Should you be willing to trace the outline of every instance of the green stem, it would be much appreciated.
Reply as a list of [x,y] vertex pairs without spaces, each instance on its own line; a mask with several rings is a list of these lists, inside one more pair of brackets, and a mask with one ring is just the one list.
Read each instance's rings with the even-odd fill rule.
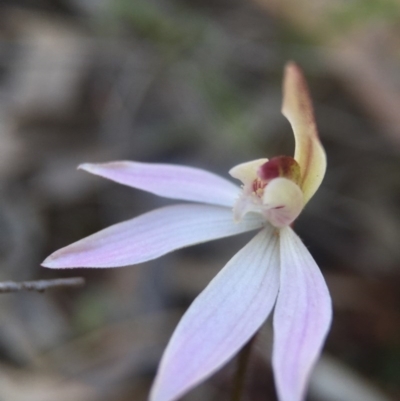
[[234,376],[233,383],[233,387],[232,392],[231,401],[240,401],[243,393],[247,370],[251,352],[253,346],[255,342],[256,336],[258,334],[255,334],[242,349],[239,353],[237,360],[237,369]]

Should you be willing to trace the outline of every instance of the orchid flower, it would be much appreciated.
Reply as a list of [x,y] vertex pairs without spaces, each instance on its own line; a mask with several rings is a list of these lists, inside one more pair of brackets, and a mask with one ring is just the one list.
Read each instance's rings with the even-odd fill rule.
[[230,260],[192,304],[180,321],[163,355],[150,396],[150,401],[174,401],[207,378],[234,356],[262,326],[274,307],[273,321],[274,337],[272,363],[279,401],[300,401],[304,398],[309,375],[320,353],[331,322],[332,309],[329,293],[321,272],[307,249],[291,227],[305,205],[318,189],[326,170],[326,156],[318,137],[311,100],[305,79],[299,67],[292,62],[285,65],[282,112],[291,124],[295,138],[295,158],[287,156],[256,160],[238,165],[230,170],[230,175],[242,182],[241,187],[223,178],[201,169],[172,165],[122,161],[99,164],[83,164],[79,168],[96,175],[164,197],[195,202],[164,207],[105,229],[55,252],[42,263],[49,268],[94,267],[113,267],[137,264],[157,258],[176,249],[253,230],[259,230],[258,234]]

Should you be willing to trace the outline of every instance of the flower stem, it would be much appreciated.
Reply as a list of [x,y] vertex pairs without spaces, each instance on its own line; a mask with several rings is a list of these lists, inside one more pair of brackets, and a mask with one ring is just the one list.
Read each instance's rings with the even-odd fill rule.
[[232,392],[231,401],[241,401],[242,396],[245,382],[246,378],[246,374],[250,357],[251,351],[256,339],[257,334],[255,334],[247,343],[242,349],[239,353],[237,360],[237,368],[234,376]]

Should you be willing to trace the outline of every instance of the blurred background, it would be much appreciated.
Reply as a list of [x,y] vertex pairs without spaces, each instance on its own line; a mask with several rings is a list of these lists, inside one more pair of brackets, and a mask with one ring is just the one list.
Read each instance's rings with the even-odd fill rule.
[[[142,265],[118,269],[51,271],[40,267],[40,262],[51,252],[107,226],[171,202],[75,170],[79,163],[127,159],[150,162],[169,162],[205,168],[227,177],[227,171],[238,163],[262,157],[293,153],[293,138],[289,124],[280,113],[282,69],[286,60],[295,60],[303,67],[313,95],[320,134],[327,152],[329,168],[322,186],[295,226],[323,271],[333,298],[335,318],[324,351],[310,384],[309,401],[394,401],[400,399],[400,9],[398,0],[191,0],[13,0],[0,2],[0,279],[17,281],[82,275],[87,279],[86,288],[0,295],[0,401],[145,401],[162,352],[181,314],[215,274],[252,235],[245,235],[192,247]],[[253,352],[243,400],[276,401],[270,365],[271,329],[267,321]],[[183,399],[188,401],[229,400],[235,360]]]

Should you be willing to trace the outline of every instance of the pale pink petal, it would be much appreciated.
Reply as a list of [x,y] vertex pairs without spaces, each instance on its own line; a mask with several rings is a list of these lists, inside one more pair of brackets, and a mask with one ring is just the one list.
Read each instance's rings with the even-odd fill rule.
[[320,353],[331,323],[332,313],[331,299],[323,277],[318,267],[309,252],[300,239],[289,226],[280,230],[280,249],[281,265],[280,288],[274,314],[273,325],[274,325],[273,366],[279,401],[300,401],[304,399],[306,388],[311,371]]
[[231,209],[216,206],[188,204],[164,207],[150,212],[133,219],[114,225],[55,252],[46,259],[42,265],[51,268],[92,267],[114,267],[135,264],[151,260],[177,249],[203,242],[233,235],[262,227],[262,221],[256,216],[250,216],[239,223],[234,223]]
[[234,202],[238,196],[240,191],[239,187],[227,180],[219,176],[204,170],[195,168],[175,165],[163,164],[144,163],[128,161],[117,161],[101,164],[82,164],[78,168],[125,185],[147,191],[163,197],[226,206],[233,206]]
[[185,314],[176,329],[163,356],[150,397],[150,401],[174,401],[205,379],[227,362],[251,337],[259,328],[267,318],[275,302],[279,284],[279,252],[278,239],[272,227],[269,226],[263,230],[238,253],[227,264],[196,299]]
[[285,70],[283,86],[283,99],[282,112],[289,121],[294,131],[296,145],[295,152],[295,159],[299,164],[301,172],[301,187],[304,193],[305,203],[312,197],[320,185],[325,174],[327,162],[325,152],[319,140],[311,98],[306,81],[300,68],[295,63],[291,62],[286,65]]

